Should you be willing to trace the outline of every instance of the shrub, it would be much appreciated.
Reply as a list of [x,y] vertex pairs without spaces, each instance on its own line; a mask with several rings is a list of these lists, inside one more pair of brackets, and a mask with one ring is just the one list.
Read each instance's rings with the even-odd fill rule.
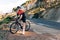
[[0,25],[4,23],[6,23],[6,24],[10,22],[11,21],[13,17],[8,16],[7,18],[6,18],[2,21],[0,21]]
[[3,23],[9,23],[12,19],[13,18],[9,16],[3,20]]
[[0,21],[0,25],[4,22]]
[[36,12],[32,18],[38,18],[39,16],[38,12],[37,14]]

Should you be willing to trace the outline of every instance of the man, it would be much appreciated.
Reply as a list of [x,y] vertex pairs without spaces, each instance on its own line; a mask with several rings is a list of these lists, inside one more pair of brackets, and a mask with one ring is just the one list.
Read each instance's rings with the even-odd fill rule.
[[19,18],[22,22],[23,20],[23,34],[25,34],[25,30],[26,22],[25,10],[26,9],[22,9],[24,8],[18,6],[17,9],[18,7],[17,14],[17,15],[21,17]]

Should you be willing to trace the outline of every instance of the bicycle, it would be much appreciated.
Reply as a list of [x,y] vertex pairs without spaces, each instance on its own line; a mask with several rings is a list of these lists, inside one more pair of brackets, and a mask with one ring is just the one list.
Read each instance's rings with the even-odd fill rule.
[[[13,34],[18,33],[16,32],[20,29],[23,29],[22,23],[24,22],[21,21],[19,22],[18,16],[15,21],[16,22],[13,22],[10,26],[10,32]],[[28,31],[30,28],[30,22],[28,21],[26,21],[26,24],[25,31]]]

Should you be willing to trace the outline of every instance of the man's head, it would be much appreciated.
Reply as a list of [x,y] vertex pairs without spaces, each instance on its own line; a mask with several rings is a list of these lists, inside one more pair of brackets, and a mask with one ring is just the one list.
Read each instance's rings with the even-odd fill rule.
[[19,6],[17,6],[17,9],[21,9],[21,7]]
[[24,11],[25,13],[26,9],[24,6],[17,6],[18,11],[20,9]]

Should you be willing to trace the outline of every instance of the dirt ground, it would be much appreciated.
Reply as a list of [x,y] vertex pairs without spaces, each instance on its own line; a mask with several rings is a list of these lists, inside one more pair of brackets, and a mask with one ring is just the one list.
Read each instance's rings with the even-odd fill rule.
[[[6,30],[6,29],[5,30],[2,30],[0,32],[1,37],[0,37],[1,39],[0,40],[58,40],[55,36],[48,33],[44,33],[44,34],[37,34],[37,33],[33,32],[33,30],[30,30],[25,32],[25,35],[23,35],[19,30],[16,34],[12,34],[9,32],[9,30]],[[1,34],[3,34],[1,35]],[[2,36],[2,35],[4,35]]]
[[9,30],[9,28],[2,28],[0,31],[0,40],[60,40],[60,35],[54,35],[47,33],[39,34],[35,33],[31,28],[30,30],[25,32],[25,35],[22,34],[21,31],[19,31],[15,34],[11,34]]

